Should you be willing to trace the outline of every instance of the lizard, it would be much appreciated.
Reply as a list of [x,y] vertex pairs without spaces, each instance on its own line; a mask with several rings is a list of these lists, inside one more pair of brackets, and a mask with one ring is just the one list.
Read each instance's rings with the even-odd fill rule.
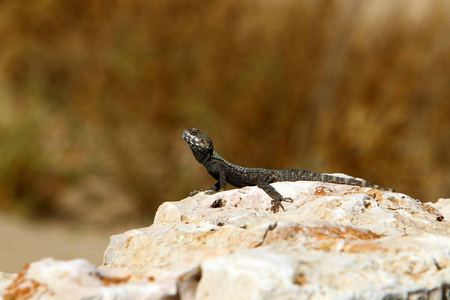
[[[259,168],[249,168],[236,165],[229,162],[220,156],[215,150],[211,139],[197,128],[184,129],[181,135],[190,147],[194,156],[199,163],[204,165],[211,176],[217,180],[216,184],[206,191],[207,194],[211,194],[225,190],[227,183],[239,188],[247,186],[257,186],[271,197],[271,211],[275,213],[284,208],[281,201],[292,203],[293,199],[284,197],[271,185],[271,183],[285,181],[319,181],[331,183],[352,185],[363,187],[369,187],[381,190],[390,191],[395,190],[370,183],[362,179],[342,177],[298,169],[279,169],[279,170]],[[193,191],[191,196],[199,192]]]

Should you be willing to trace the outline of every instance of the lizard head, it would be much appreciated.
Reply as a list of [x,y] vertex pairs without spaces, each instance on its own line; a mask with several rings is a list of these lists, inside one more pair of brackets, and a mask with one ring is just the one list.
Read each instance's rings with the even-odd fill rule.
[[212,141],[208,136],[202,133],[199,129],[195,128],[189,128],[191,129],[186,129],[182,131],[182,136],[184,140],[188,143],[196,159],[201,163],[211,156],[214,150],[213,146]]

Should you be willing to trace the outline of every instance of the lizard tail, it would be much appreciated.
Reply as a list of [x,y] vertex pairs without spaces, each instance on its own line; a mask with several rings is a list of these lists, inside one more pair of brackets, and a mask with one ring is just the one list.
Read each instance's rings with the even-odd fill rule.
[[302,170],[294,169],[284,169],[286,170],[281,170],[280,181],[286,180],[287,181],[295,181],[299,180],[312,181],[319,181],[332,183],[343,184],[365,187],[369,187],[381,190],[394,191],[393,189],[388,188],[374,184],[364,180],[351,177],[343,177],[332,175]]
[[319,179],[315,180],[326,182],[334,183],[351,185],[365,187],[370,187],[376,189],[388,191],[393,191],[395,190],[378,185],[369,182],[362,179],[359,179],[351,177],[343,177],[332,175],[316,173],[315,177]]

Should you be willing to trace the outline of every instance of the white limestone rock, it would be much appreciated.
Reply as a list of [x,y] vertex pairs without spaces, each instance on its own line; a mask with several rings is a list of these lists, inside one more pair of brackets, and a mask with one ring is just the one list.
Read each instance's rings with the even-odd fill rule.
[[437,201],[438,202],[432,203],[427,203],[428,205],[437,210],[449,221],[450,221],[450,198],[446,199],[442,198]]
[[[273,183],[282,195],[294,199],[294,203],[284,203],[285,210],[274,215],[270,210],[270,198],[262,191],[255,187],[232,190],[210,195],[200,194],[178,202],[169,202],[161,205],[151,227],[131,231],[112,237],[110,245],[105,253],[105,266],[124,268],[130,272],[142,276],[152,276],[158,270],[189,272],[200,266],[201,272],[196,293],[196,299],[284,299],[288,298],[335,299],[378,299],[389,296],[405,299],[412,297],[442,295],[450,282],[450,248],[449,223],[437,208],[420,202],[403,194],[350,186],[313,182]],[[442,202],[439,208],[445,210],[449,203]],[[213,203],[222,207],[212,208]]]
[[[270,211],[270,198],[260,189],[256,187],[250,187],[222,192],[210,196],[202,194],[177,202],[166,202],[161,205],[155,218],[155,224],[164,223],[180,223],[196,224],[207,221],[211,223],[218,222],[243,226],[255,222],[259,223],[263,220],[270,221],[281,221],[308,224],[327,221],[336,224],[354,226],[371,230],[379,234],[388,235],[418,234],[427,232],[431,233],[448,235],[450,232],[446,222],[435,222],[442,218],[442,213],[435,208],[403,194],[353,186],[314,182],[281,182],[271,184],[285,197],[292,197],[293,203],[282,202],[286,210],[275,214]],[[210,207],[213,202],[220,199],[226,206],[214,209]],[[441,204],[450,208],[450,202],[445,202]]]
[[450,246],[449,225],[450,199],[442,199],[433,204],[424,204],[404,194],[357,187],[316,182],[273,183],[282,196],[293,198],[294,203],[283,203],[286,210],[275,214],[270,211],[270,198],[260,189],[253,187],[231,190],[211,195],[201,193],[178,202],[168,202],[161,205],[156,215],[154,224],[147,228],[135,229],[112,237],[104,256],[104,264],[97,269],[84,260],[67,262],[44,260],[30,264],[3,292],[5,299],[16,299],[11,296],[24,294],[31,299],[65,299],[62,297],[97,299],[159,299],[171,297],[185,299],[409,299],[443,299],[450,296]]
[[27,265],[12,283],[1,292],[2,299],[56,299],[60,300],[79,299],[164,299],[176,295],[177,291],[177,284],[174,280],[170,281],[155,281],[148,278],[132,279],[130,275],[117,270],[112,278],[103,272],[98,270],[95,266],[85,260],[81,259],[66,261],[60,261],[48,258]]
[[0,272],[0,294],[1,296],[1,291],[5,289],[8,286],[16,279],[17,275],[18,274],[12,274]]

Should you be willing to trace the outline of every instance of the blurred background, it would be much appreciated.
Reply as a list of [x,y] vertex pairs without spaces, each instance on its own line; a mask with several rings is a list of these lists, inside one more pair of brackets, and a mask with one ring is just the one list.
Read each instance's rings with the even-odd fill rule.
[[426,1],[354,0],[349,1],[233,0],[126,1],[10,0],[0,2],[0,271],[16,272],[27,262],[46,256],[65,258],[85,257],[99,265],[110,234],[150,225],[159,203],[184,199],[193,189],[208,188],[215,182],[196,161],[180,134],[183,128],[198,127],[212,138],[219,153],[231,162],[249,167],[298,168],[328,173],[339,172],[363,178],[371,182],[396,189],[422,201],[431,201],[450,196],[450,2],[435,0]]

